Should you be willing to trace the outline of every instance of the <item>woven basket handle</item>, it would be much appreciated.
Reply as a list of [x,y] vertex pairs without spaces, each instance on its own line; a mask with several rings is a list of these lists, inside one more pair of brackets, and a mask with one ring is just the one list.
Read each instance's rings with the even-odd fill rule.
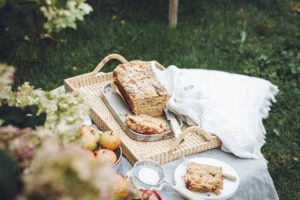
[[123,64],[128,62],[124,57],[118,54],[111,54],[107,56],[103,59],[102,59],[95,69],[93,70],[92,74],[95,74],[96,75],[103,67],[106,63],[112,60],[117,60],[121,62]]
[[203,137],[204,139],[204,141],[210,141],[212,137],[210,133],[209,133],[199,126],[191,126],[186,129],[180,134],[178,138],[177,137],[171,146],[170,150],[171,152],[177,149],[180,144],[180,143],[184,141],[184,137],[185,137],[190,134],[195,133]]

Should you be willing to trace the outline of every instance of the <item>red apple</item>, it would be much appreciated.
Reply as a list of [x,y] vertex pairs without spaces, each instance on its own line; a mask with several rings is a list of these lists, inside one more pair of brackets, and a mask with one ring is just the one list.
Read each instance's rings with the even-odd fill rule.
[[118,132],[112,131],[107,131],[105,132],[104,132],[100,135],[99,144],[102,148],[109,149],[114,151],[115,150],[120,147],[121,142],[120,137]]
[[95,160],[96,158],[94,152],[87,149],[83,150],[86,152],[87,156],[88,156],[92,159]]
[[86,134],[89,134],[91,132],[92,128],[91,126],[87,125],[82,125],[80,129],[80,136],[82,136]]
[[112,167],[117,160],[117,157],[115,153],[112,151],[108,149],[100,149],[95,152],[96,158],[99,161],[110,164]]
[[123,200],[127,199],[127,198],[129,194],[129,190],[128,186],[127,181],[122,175],[116,174],[117,178],[117,181],[116,186],[113,192],[113,196],[112,200]]
[[141,197],[137,199],[136,198],[132,200],[161,200],[161,197],[160,196],[156,191],[152,190],[148,190],[140,189],[140,193],[142,194],[138,195],[139,196]]

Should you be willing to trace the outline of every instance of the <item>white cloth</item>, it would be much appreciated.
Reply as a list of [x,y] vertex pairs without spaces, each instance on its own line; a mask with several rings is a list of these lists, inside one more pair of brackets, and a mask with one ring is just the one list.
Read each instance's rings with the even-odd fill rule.
[[167,90],[170,96],[167,107],[173,112],[178,115],[189,125],[199,125],[209,132],[217,135],[222,142],[222,150],[230,152],[239,157],[248,158],[256,158],[261,155],[260,150],[265,142],[265,131],[262,120],[267,118],[272,102],[275,102],[275,96],[278,92],[278,88],[265,80],[248,76],[210,70],[194,69],[179,69],[175,66],[169,66],[165,71],[154,70],[157,77],[161,83]]
[[[240,184],[238,190],[230,200],[277,200],[279,199],[272,179],[267,169],[265,164],[264,159],[241,159],[231,154],[222,152],[218,149],[213,149],[208,151],[198,153],[191,156],[184,157],[187,159],[200,157],[205,158],[212,158],[220,160],[228,164],[235,169],[239,176],[240,180]],[[176,168],[183,160],[179,159],[162,165],[166,174],[166,179],[171,182],[175,183],[174,176],[174,172]],[[163,190],[158,192],[161,196],[163,200],[183,200],[183,198],[178,194],[170,188],[166,188]],[[118,171],[124,175],[133,168],[126,158],[122,158],[120,167]]]
[[[251,159],[239,159],[234,156],[224,153],[217,149],[212,150],[198,153],[188,157],[186,159],[190,158],[199,157],[205,157],[218,159],[232,166],[237,172],[239,176],[240,180],[240,185],[236,194],[229,200],[237,200],[244,199],[253,200],[251,199],[260,200],[277,200],[279,199],[271,177],[267,169],[265,164],[264,159],[259,159],[255,160]],[[163,165],[166,173],[167,180],[171,180],[174,181],[174,171],[176,167],[183,160],[176,160]],[[163,199],[182,200],[181,196],[169,188],[167,188],[159,192],[162,198]],[[118,170],[119,173],[126,175],[128,171],[132,169],[132,166],[126,158],[122,158],[120,167]],[[64,87],[62,86],[52,91],[55,93],[59,91],[64,91]]]

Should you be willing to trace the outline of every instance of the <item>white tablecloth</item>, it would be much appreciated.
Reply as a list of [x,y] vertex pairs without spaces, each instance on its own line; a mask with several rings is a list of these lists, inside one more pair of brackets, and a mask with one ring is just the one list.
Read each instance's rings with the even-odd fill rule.
[[[237,172],[239,176],[240,180],[240,185],[237,191],[231,200],[277,200],[279,199],[271,177],[266,166],[265,161],[263,158],[261,160],[255,159],[242,159],[228,153],[226,153],[218,149],[208,150],[210,151],[202,152],[188,157],[186,158],[201,157],[205,157],[218,159],[228,164],[234,168]],[[163,165],[166,173],[167,179],[174,182],[174,171],[176,167],[183,160],[177,160]],[[182,200],[183,198],[169,188],[165,188],[165,189],[159,192],[163,200]],[[119,170],[118,170],[121,174],[126,175],[128,171],[132,170],[132,167],[128,160],[123,156]],[[54,93],[65,90],[62,86],[52,91]],[[88,124],[91,124],[90,119],[88,119]]]
[[[245,159],[238,158],[232,154],[226,153],[218,149],[216,149],[203,152],[199,153],[188,157],[188,158],[199,157],[207,157],[221,160],[233,167],[237,172],[240,178],[240,185],[237,191],[231,200],[275,200],[279,199],[276,191],[271,177],[265,164],[265,160]],[[177,160],[163,165],[166,173],[167,179],[174,182],[174,172],[176,167],[183,160]],[[182,200],[183,198],[169,188],[166,188],[159,192],[163,200]],[[121,174],[125,175],[132,167],[128,160],[125,158],[123,158],[119,171]]]

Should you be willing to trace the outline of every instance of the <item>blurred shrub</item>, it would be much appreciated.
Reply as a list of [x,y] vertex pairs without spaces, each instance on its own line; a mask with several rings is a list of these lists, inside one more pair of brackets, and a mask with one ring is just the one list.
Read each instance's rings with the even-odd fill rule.
[[68,27],[76,29],[76,21],[81,20],[79,21],[83,21],[85,19],[83,17],[88,14],[92,11],[92,7],[89,4],[85,3],[85,0],[40,0],[39,2],[41,5],[40,9],[43,14],[47,19],[47,21],[44,25],[44,28],[50,32],[55,31],[59,31],[63,29]]
[[5,152],[1,150],[0,151],[0,162],[1,160],[0,169],[0,199],[10,200],[13,199],[20,190],[21,183],[20,181],[19,174],[16,162]]
[[23,24],[22,20],[27,21],[27,23],[35,26],[39,26],[42,24],[43,28],[49,33],[54,32],[58,32],[66,28],[71,28],[76,29],[76,22],[84,20],[84,16],[88,14],[93,10],[91,6],[85,2],[87,0],[0,0],[0,12],[1,18],[3,18],[4,24],[10,23],[14,23]]

